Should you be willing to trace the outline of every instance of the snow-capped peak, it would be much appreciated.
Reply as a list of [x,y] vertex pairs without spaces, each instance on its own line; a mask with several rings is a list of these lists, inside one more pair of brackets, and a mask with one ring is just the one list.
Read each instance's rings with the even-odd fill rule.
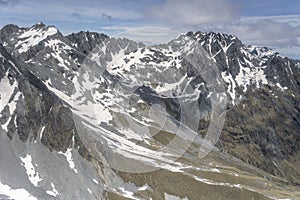
[[42,24],[38,24],[34,26],[32,26],[29,30],[25,30],[22,34],[17,37],[18,41],[16,45],[17,46],[15,46],[19,53],[23,53],[27,51],[28,51],[29,48],[36,45],[48,37],[58,33],[58,31],[55,27],[51,26],[46,26]]

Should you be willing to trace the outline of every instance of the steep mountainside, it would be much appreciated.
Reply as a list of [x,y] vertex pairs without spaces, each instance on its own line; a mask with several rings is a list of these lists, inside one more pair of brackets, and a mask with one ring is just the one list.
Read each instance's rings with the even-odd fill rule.
[[40,23],[28,28],[20,28],[14,25],[7,25],[0,30],[0,158],[1,162],[0,169],[0,198],[27,199],[197,199],[299,199],[300,168],[300,62],[282,56],[267,47],[246,46],[235,36],[217,33],[190,32],[179,36],[168,43],[147,47],[143,44],[123,38],[112,38],[103,34],[82,31],[65,37],[54,27]]
[[299,173],[297,169],[299,165],[300,121],[300,98],[299,94],[300,86],[300,72],[295,61],[282,57],[275,52],[265,47],[244,46],[236,37],[213,33],[206,34],[199,32],[195,33],[188,33],[203,46],[219,66],[223,78],[228,85],[228,90],[234,106],[228,110],[226,118],[226,123],[223,130],[219,146],[230,154],[238,157],[245,161],[270,173],[285,177],[295,183],[299,184]]

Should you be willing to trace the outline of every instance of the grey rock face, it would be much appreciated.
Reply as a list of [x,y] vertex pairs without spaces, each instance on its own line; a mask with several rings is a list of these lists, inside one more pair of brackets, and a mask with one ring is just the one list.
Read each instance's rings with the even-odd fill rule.
[[79,52],[83,53],[83,54],[87,55],[97,46],[101,44],[110,37],[104,34],[101,34],[93,32],[84,32],[82,31],[77,33],[72,33],[72,34],[67,36],[67,37],[71,42],[72,46],[79,50]]

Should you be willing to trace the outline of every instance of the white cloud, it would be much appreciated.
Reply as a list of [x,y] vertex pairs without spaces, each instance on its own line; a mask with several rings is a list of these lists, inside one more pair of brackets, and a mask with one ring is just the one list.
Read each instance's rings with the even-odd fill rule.
[[[113,1],[104,0],[100,1],[95,0],[85,1],[73,1],[69,0],[61,1],[57,0],[47,1],[30,0],[26,1],[14,0],[0,0],[0,6],[1,15],[14,15],[16,19],[18,17],[22,18],[31,17],[34,19],[48,19],[62,21],[69,21],[74,20],[74,12],[78,20],[78,16],[81,19],[95,21],[105,18],[109,21],[113,18],[114,19],[118,19],[131,20],[139,18],[143,15],[132,9],[124,9],[122,6],[122,2],[117,3]],[[8,6],[1,6],[2,5],[15,5],[13,8]]]
[[150,45],[162,43],[166,43],[170,41],[180,34],[182,34],[179,32],[168,28],[156,27],[139,27],[119,26],[111,26],[107,27],[104,27],[101,29],[109,31],[113,31],[116,33],[114,34],[109,36],[116,37],[123,37],[139,42],[141,42],[147,45]]
[[226,32],[232,33],[236,35],[243,41],[251,44],[267,46],[275,47],[300,46],[300,25],[292,24],[288,22],[281,22],[269,19],[259,19],[259,18],[253,21],[242,21],[236,24],[232,24],[225,27]]
[[300,15],[276,15],[274,16],[259,16],[245,17],[241,17],[241,22],[247,23],[248,22],[256,22],[264,20],[272,20],[278,22],[284,23],[288,23],[294,26],[296,26],[300,25]]
[[275,48],[273,49],[279,52],[279,53],[283,55],[291,58],[300,60],[300,47],[290,46],[292,47],[283,47],[279,48]]
[[19,2],[19,0],[0,0],[0,7],[2,5],[6,5],[4,6],[9,5],[14,6],[15,4]]
[[237,12],[236,5],[227,0],[181,0],[166,0],[163,5],[156,5],[149,8],[147,14],[146,12],[146,17],[151,19],[155,19],[162,20],[168,23],[175,25],[180,25],[184,26],[204,24],[209,23],[213,23],[224,22],[233,20],[237,19]]

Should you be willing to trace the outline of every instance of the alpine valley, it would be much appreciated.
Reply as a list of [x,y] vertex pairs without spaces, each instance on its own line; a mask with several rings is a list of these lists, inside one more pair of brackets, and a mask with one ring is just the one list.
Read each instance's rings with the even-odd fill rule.
[[116,38],[93,32],[80,32],[65,36],[55,27],[39,23],[29,28],[21,28],[15,25],[5,25],[0,32],[0,199],[121,199],[185,200],[240,199],[258,200],[263,199],[300,199],[300,62],[283,56],[269,48],[245,45],[236,36],[218,33],[190,32],[179,35],[168,43],[149,46],[124,38]]

